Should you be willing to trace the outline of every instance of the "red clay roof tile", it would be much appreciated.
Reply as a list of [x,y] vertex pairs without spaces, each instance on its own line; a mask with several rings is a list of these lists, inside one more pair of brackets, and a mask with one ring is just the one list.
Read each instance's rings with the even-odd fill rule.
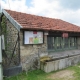
[[22,27],[22,29],[33,29],[37,30],[35,29],[40,30],[52,30],[65,31],[78,32],[80,32],[80,27],[75,25],[62,20],[58,19],[49,18],[40,16],[33,15],[19,12],[8,10],[5,11],[9,14],[10,14],[10,16],[16,20]]

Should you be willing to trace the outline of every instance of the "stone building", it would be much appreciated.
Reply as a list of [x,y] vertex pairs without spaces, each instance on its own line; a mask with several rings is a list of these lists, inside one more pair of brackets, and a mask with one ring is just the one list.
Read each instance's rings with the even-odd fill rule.
[[[6,29],[8,32],[7,39],[7,43],[8,43],[12,42],[11,43],[9,47],[10,50],[13,50],[16,43],[17,38],[18,36],[18,41],[21,42],[17,45],[18,47],[14,52],[15,55],[17,52],[17,51],[21,54],[17,57],[20,57],[20,62],[23,70],[24,70],[28,69],[30,64],[33,64],[33,59],[32,62],[29,62],[29,60],[39,53],[39,49],[41,52],[43,48],[46,52],[47,50],[48,55],[50,55],[51,56],[53,61],[58,60],[64,60],[57,65],[61,65],[57,68],[64,68],[65,64],[66,66],[71,65],[72,65],[76,63],[80,62],[80,31],[80,27],[65,21],[58,19],[49,18],[40,16],[33,15],[19,12],[8,10],[3,10],[2,13],[2,15],[6,17]],[[48,67],[49,66],[49,70],[49,71],[48,71],[45,66],[45,72],[49,72],[55,69],[52,68],[51,67],[53,66],[48,64],[47,69]],[[67,63],[63,61],[65,60],[62,59],[68,59]],[[71,58],[71,60],[69,59],[67,58]],[[77,60],[76,62],[74,61]],[[69,64],[68,62],[69,60]],[[42,66],[44,66],[43,64]],[[42,67],[41,69],[43,69]],[[51,69],[50,71],[50,67]],[[76,58],[73,58],[74,57]],[[67,64],[69,65],[66,65]],[[64,66],[61,66],[62,65]]]

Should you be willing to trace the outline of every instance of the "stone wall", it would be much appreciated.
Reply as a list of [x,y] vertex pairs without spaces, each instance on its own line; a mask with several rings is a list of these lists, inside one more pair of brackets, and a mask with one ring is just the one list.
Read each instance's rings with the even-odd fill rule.
[[[47,36],[44,35],[44,43],[43,44],[33,45],[24,45],[23,42],[23,31],[21,30],[19,34],[20,34],[20,55],[22,68],[23,70],[27,70],[31,68],[30,67],[34,65],[34,61],[37,59],[38,55],[38,51],[41,47],[42,48],[45,50],[47,49]],[[8,44],[6,52],[9,57],[10,55],[10,59],[11,58],[14,47],[16,43],[16,41],[18,37],[18,32],[16,28],[12,25],[8,19],[7,20],[7,29],[6,27],[7,31],[7,35],[6,36],[7,40],[7,44]],[[18,44],[16,48],[15,54],[19,54],[18,49]],[[12,58],[17,61],[19,59],[14,58],[16,59]],[[15,57],[18,57],[18,55],[15,55]]]
[[[17,42],[17,46],[16,43],[18,36],[18,32],[16,28],[12,25],[8,19],[6,19],[6,24],[7,22],[6,29],[5,42],[6,49],[5,52],[7,56],[6,60],[4,57],[3,65],[4,63],[4,68],[8,68],[8,67],[17,65],[19,62],[19,55],[18,57],[19,53],[19,49],[18,44]],[[11,59],[13,52],[14,51],[14,53],[12,60]],[[15,52],[14,49],[14,48],[16,44]],[[9,64],[11,60],[11,64],[9,66]]]
[[[26,44],[28,45],[23,44],[23,31],[21,29],[20,36],[20,47],[21,57],[21,61],[23,70],[26,70],[30,68],[31,65],[32,67],[34,62],[32,62],[36,60],[38,56],[38,52],[40,48],[44,48],[42,49],[47,50],[47,37],[48,36],[44,35],[44,43],[42,44],[36,44],[38,45],[32,44],[34,45],[30,44]],[[37,65],[37,64],[36,63],[36,65]]]
[[[23,31],[21,29],[20,36],[20,48],[21,52],[20,50],[21,54],[21,61],[23,70],[26,70],[30,68],[31,65],[32,67],[34,62],[37,58],[38,54],[37,55],[39,48],[40,48],[45,50],[46,52],[47,48],[47,37],[48,36],[44,35],[44,43],[43,44],[35,45],[24,45],[23,42]],[[78,38],[77,41],[78,49],[80,49],[80,38]],[[53,53],[55,54],[54,51]],[[65,54],[65,53],[64,52],[64,54]]]
[[16,28],[7,20],[7,43],[11,43],[10,46],[10,47],[14,48],[12,47],[14,46],[16,42],[15,41],[17,40],[18,36],[18,32]]

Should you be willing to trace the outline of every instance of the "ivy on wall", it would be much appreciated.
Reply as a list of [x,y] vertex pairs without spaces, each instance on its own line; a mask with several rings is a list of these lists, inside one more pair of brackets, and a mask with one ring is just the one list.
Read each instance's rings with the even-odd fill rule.
[[[2,18],[1,26],[2,26],[1,34],[5,35],[4,36],[5,42],[5,50],[3,50],[3,67],[5,68],[9,68],[11,66],[15,66],[19,64],[19,49],[18,44],[19,46],[18,39],[18,32],[8,20],[4,15]],[[15,46],[16,44],[16,48]]]

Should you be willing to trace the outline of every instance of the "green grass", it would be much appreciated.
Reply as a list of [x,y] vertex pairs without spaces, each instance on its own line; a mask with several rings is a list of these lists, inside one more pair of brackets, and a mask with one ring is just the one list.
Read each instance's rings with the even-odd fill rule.
[[[46,75],[47,77],[48,73],[46,73],[40,70],[33,70],[35,71],[31,71],[27,73],[26,72],[22,72],[22,73],[16,76],[11,77],[7,78],[4,78],[4,80],[48,80],[50,79],[46,79]],[[49,72],[49,74],[50,74],[50,73]]]
[[75,79],[76,80],[80,80],[80,66],[79,68],[80,65],[80,64],[75,66],[73,66],[66,69],[75,71],[74,75]]
[[27,80],[27,77],[25,72],[22,72],[22,73],[16,76],[5,78],[3,79],[6,80]]
[[[35,71],[31,71],[27,73],[25,72],[23,72],[20,74],[19,75],[8,78],[4,78],[4,80],[52,80],[54,79],[49,79],[48,76],[52,74],[54,74],[59,71],[48,73],[46,73],[40,70],[33,70]],[[73,76],[76,78],[73,80],[80,80],[80,68],[77,66],[80,66],[80,64],[75,66],[69,67],[63,70],[71,70],[75,72]],[[63,79],[58,79],[61,80]],[[60,71],[61,71],[61,70],[60,69]],[[71,79],[70,78],[70,80],[71,80]]]

